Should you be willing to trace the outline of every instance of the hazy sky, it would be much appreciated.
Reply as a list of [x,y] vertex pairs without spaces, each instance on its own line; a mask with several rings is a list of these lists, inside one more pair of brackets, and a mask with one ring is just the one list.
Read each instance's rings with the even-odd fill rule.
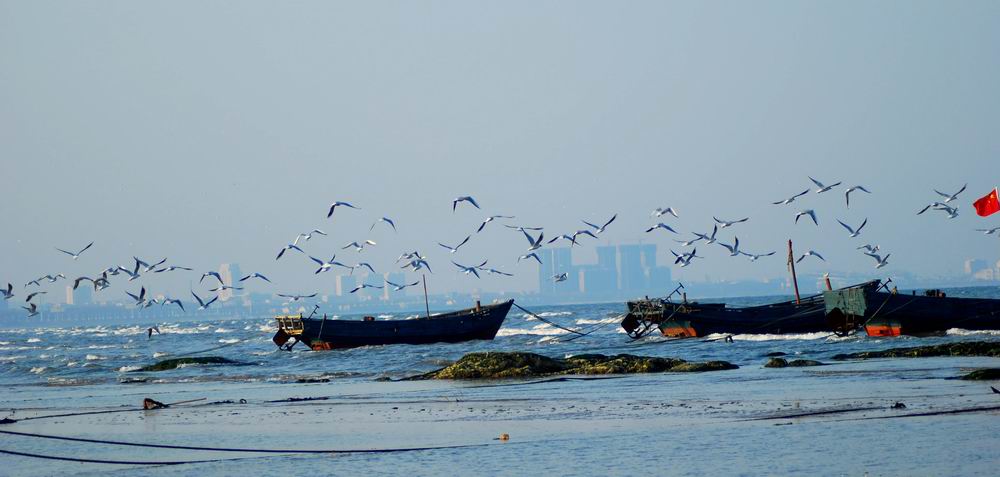
[[[314,226],[331,233],[305,244],[315,256],[367,261],[385,271],[403,249],[420,249],[434,266],[432,289],[532,289],[536,282],[536,265],[514,262],[528,244],[518,233],[492,224],[453,257],[435,244],[460,242],[488,214],[515,214],[519,225],[545,225],[547,237],[619,214],[601,243],[653,242],[666,262],[674,236],[643,233],[656,206],[675,206],[682,217],[666,221],[683,233],[711,230],[712,216],[752,219],[719,235],[728,243],[735,232],[745,250],[780,252],[756,263],[729,257],[718,245],[698,247],[708,258],[674,274],[683,279],[784,277],[784,240],[822,253],[829,262],[801,263],[803,271],[873,271],[873,260],[854,251],[863,242],[879,243],[893,256],[878,277],[905,270],[928,275],[959,273],[966,257],[1000,258],[1000,239],[973,230],[1000,224],[1000,216],[977,218],[969,204],[1000,181],[1000,2],[981,2],[268,2],[0,1],[0,203],[2,210],[0,281],[18,284],[47,273],[88,274],[138,256],[206,270],[228,261],[272,277],[277,285],[259,291],[331,292],[334,274],[312,276],[313,264],[302,255],[272,260],[280,247]],[[931,189],[955,191],[968,181],[957,220],[939,213],[914,214],[937,197]],[[471,264],[483,259],[517,276],[477,280],[456,274],[450,258]],[[811,185],[806,176],[845,185],[785,206],[770,205]],[[184,292],[192,275],[175,275],[146,282],[155,291]],[[473,194],[484,208],[451,212],[451,198]],[[874,195],[853,194],[856,207],[844,208],[843,186],[864,184]],[[77,263],[52,249],[81,247],[92,240],[98,242]],[[799,208],[815,208],[821,226],[791,223]],[[858,239],[850,239],[835,218],[857,226],[866,216],[870,222]],[[338,210],[329,221],[325,211],[333,200],[348,200],[364,210]],[[366,237],[379,245],[360,254],[339,247]],[[383,214],[397,220],[398,234],[370,224]],[[584,241],[579,260],[594,260],[593,241]]]

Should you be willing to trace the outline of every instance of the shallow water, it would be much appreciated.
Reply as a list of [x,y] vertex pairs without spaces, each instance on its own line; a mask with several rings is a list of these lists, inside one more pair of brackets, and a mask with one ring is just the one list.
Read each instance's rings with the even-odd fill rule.
[[[248,456],[243,454],[122,448],[0,435],[0,449],[106,459],[181,460],[240,457],[245,460],[161,467],[82,465],[6,456],[8,475],[88,474],[187,475],[229,475],[247,467],[261,474],[365,473],[430,475],[443,473],[603,475],[668,474],[707,475],[729,474],[922,475],[988,473],[998,463],[997,412],[904,418],[892,417],[907,413],[1000,405],[987,383],[952,380],[973,367],[1000,366],[993,358],[926,358],[837,363],[828,359],[837,353],[972,340],[1000,340],[1000,333],[952,330],[942,337],[879,339],[862,336],[838,337],[820,333],[804,335],[736,335],[733,342],[652,338],[632,342],[617,325],[623,304],[540,307],[532,311],[563,326],[596,331],[577,340],[515,308],[494,341],[422,346],[399,345],[326,352],[278,351],[269,340],[275,329],[270,318],[158,323],[161,334],[146,339],[146,324],[0,330],[0,415],[14,409],[13,418],[68,412],[133,408],[147,396],[165,402],[203,398],[207,401],[152,412],[126,412],[26,421],[0,427],[4,430],[200,445],[326,449],[440,446],[474,444],[478,447],[386,454]],[[553,382],[380,382],[376,378],[398,378],[434,370],[470,351],[521,350],[556,356],[591,353],[669,356],[695,361],[726,360],[742,366],[738,370],[697,374],[664,374]],[[218,355],[245,363],[239,366],[189,366],[156,374],[133,371],[154,361],[186,355]],[[765,354],[776,351],[833,364],[814,368],[765,369]],[[793,419],[749,420],[818,410],[839,412]],[[305,402],[272,402],[294,397],[324,398]],[[512,435],[508,443],[492,440],[503,431]],[[896,400],[907,404],[906,411],[888,409]],[[319,383],[299,383],[304,379],[329,379]],[[234,404],[205,404],[230,399]],[[748,305],[759,299],[736,300]]]

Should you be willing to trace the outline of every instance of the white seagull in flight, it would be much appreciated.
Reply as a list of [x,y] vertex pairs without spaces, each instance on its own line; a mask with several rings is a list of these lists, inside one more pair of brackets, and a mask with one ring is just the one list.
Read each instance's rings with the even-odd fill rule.
[[797,198],[807,194],[811,189],[807,189],[802,192],[792,196],[789,198],[776,202],[772,202],[773,205],[783,205],[791,203]]
[[556,283],[566,281],[568,278],[568,273],[564,272],[564,273],[553,275],[552,280]]
[[678,232],[668,225],[664,223],[661,222],[645,230],[646,234],[647,233],[651,232],[657,229],[664,229],[671,232],[676,234]]
[[387,284],[393,287],[393,291],[400,291],[408,287],[418,285],[420,281],[416,281],[412,283],[406,284],[397,284],[393,282],[386,280],[386,284]]
[[450,253],[456,253],[459,249],[462,246],[470,240],[471,236],[467,236],[464,240],[457,245],[453,247],[446,245],[442,243],[438,243],[438,245],[450,251]]
[[353,274],[353,267],[350,267],[339,262],[335,261],[336,255],[334,255],[327,263],[322,260],[311,256],[308,257],[320,266],[313,274],[318,274],[322,272],[327,272],[332,269],[333,266],[338,266],[351,269]]
[[239,281],[242,282],[246,281],[253,278],[259,278],[269,283],[272,283],[270,279],[269,279],[265,276],[257,272],[248,275],[241,278]]
[[934,189],[935,192],[945,198],[943,202],[948,203],[957,199],[958,195],[962,193],[966,189],[967,185],[966,183],[960,190],[953,194],[947,194]]
[[301,300],[305,298],[313,298],[318,294],[314,293],[310,295],[295,295],[277,294],[278,297],[288,298],[290,302],[293,302]]
[[478,228],[477,233],[481,232],[485,227],[489,223],[497,219],[513,219],[516,217],[512,216],[494,215],[485,219]]
[[818,188],[815,192],[817,193],[823,193],[828,191],[841,184],[841,181],[827,186],[822,183],[811,177],[807,176]]
[[304,251],[295,244],[293,243],[294,244],[289,244],[282,248],[279,252],[275,259],[276,260],[280,259],[284,254],[286,250],[295,250],[301,253],[305,253]]
[[657,208],[651,213],[651,217],[660,217],[666,214],[670,214],[676,218],[680,218],[677,213],[676,210],[671,207],[667,207],[665,208]]
[[808,216],[811,218],[815,225],[818,225],[818,221],[815,213],[813,209],[804,210],[799,212],[795,215],[795,223],[797,224],[798,220],[803,216]]
[[604,232],[608,225],[610,225],[616,218],[618,214],[615,214],[606,222],[601,226],[596,225],[586,221],[581,221],[585,224],[595,229],[595,234],[600,234]]
[[887,254],[884,258],[877,254],[865,252],[865,254],[873,258],[876,262],[876,269],[882,268],[888,264],[888,259],[891,254]]
[[938,202],[935,202],[927,206],[917,213],[917,215],[921,215],[929,209],[938,210],[943,211],[947,213],[949,218],[953,219],[958,216],[958,206],[952,207],[946,204]]
[[455,211],[459,202],[467,202],[474,206],[478,209],[480,209],[480,207],[473,197],[469,196],[461,196],[453,199],[453,212]]
[[693,232],[699,239],[704,240],[709,244],[715,243],[717,241],[716,237],[718,230],[718,225],[715,225],[711,234],[710,235]]
[[774,252],[774,251],[762,254],[755,254],[744,252],[739,252],[743,255],[747,256],[751,262],[754,262],[763,257],[770,256],[774,255],[777,252]]
[[731,246],[725,243],[719,242],[719,245],[725,248],[730,251],[730,256],[736,256],[740,255],[739,246],[739,242],[738,237],[734,237],[734,244]]
[[452,263],[462,271],[465,275],[471,274],[475,275],[477,278],[481,278],[478,272],[478,270],[486,265],[487,261],[483,261],[480,265],[471,267],[462,265],[456,262],[452,261]]
[[527,259],[532,258],[536,260],[539,264],[542,264],[542,262],[538,256],[535,252],[532,252],[521,256],[519,256],[517,261],[519,262],[523,259]]
[[797,259],[796,262],[797,263],[801,262],[804,259],[809,256],[814,256],[818,258],[823,261],[825,261],[825,259],[818,253],[812,250],[809,250]]
[[91,247],[94,243],[93,241],[76,253],[65,250],[58,248],[54,248],[61,252],[71,256],[73,260],[77,260],[81,254]]
[[845,198],[847,207],[849,208],[850,198],[850,193],[856,190],[859,190],[866,193],[872,193],[862,186],[859,185],[848,188],[845,192]]
[[848,225],[838,219],[838,221],[850,234],[850,238],[854,238],[859,236],[861,231],[867,223],[867,218],[865,218],[861,225],[854,229]]
[[721,220],[713,216],[713,219],[719,224],[719,228],[724,228],[729,227],[735,224],[745,222],[749,220],[749,216],[742,219],[730,221]]
[[213,297],[212,299],[207,302],[204,301],[197,295],[192,291],[191,292],[192,296],[195,298],[199,305],[198,310],[206,310],[213,303],[218,299],[218,296]]
[[353,205],[349,203],[341,201],[336,201],[330,206],[327,218],[331,217],[337,207],[342,206],[354,209],[360,210],[360,208]]
[[307,233],[299,233],[291,245],[296,245],[303,238],[308,242],[312,237],[315,234],[327,236],[328,234],[318,229],[314,229]]
[[387,217],[383,217],[378,220],[371,225],[370,229],[370,233],[378,223],[382,222],[386,223],[390,225],[394,231],[394,232],[397,231],[394,221]]

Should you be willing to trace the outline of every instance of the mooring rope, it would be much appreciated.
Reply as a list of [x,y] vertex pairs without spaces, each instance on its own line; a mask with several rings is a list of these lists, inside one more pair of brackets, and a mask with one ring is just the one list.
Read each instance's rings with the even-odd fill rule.
[[485,446],[489,444],[468,444],[448,446],[436,446],[401,448],[369,449],[330,449],[324,450],[302,449],[270,449],[213,447],[142,443],[99,439],[93,439],[45,434],[32,433],[4,430],[0,430],[0,434],[12,435],[26,437],[119,446],[198,451],[280,454],[341,454],[364,453],[392,453],[447,449],[453,449]]
[[516,303],[513,303],[513,307],[514,306],[542,322],[546,323],[552,326],[574,334],[583,335],[583,333],[579,331],[564,327],[553,322],[545,319],[526,309]]
[[218,459],[187,461],[129,461],[98,459],[80,458],[49,455],[21,452],[3,449],[0,449],[0,453],[5,454],[25,457],[82,463],[108,464],[117,465],[134,465],[157,466],[179,465],[218,462],[243,459],[241,458]]

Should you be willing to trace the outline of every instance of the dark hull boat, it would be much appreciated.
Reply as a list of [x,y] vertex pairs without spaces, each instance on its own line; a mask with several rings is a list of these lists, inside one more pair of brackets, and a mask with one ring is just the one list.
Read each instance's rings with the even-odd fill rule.
[[855,322],[863,326],[869,336],[929,335],[941,334],[952,327],[970,330],[1000,330],[1000,300],[996,299],[948,297],[938,290],[929,290],[921,295],[914,294],[908,295],[880,289],[860,290],[838,290],[824,293],[827,315],[831,321]]
[[426,344],[444,342],[451,343],[475,340],[492,340],[501,326],[513,304],[513,300],[497,304],[477,307],[437,315],[407,320],[377,321],[370,317],[360,320],[337,320],[324,318],[303,318],[299,316],[277,316],[279,328],[272,340],[280,347],[289,349],[300,341],[314,350],[324,350],[376,345],[401,344]]
[[[822,294],[805,297],[798,301],[789,301],[749,307],[728,307],[723,303],[704,304],[686,301],[675,303],[667,299],[647,299],[628,302],[629,311],[621,325],[632,338],[639,338],[656,328],[663,336],[675,338],[706,336],[712,334],[778,334],[823,332],[848,333],[854,330],[853,326],[828,321]],[[846,288],[875,288],[877,281]]]

